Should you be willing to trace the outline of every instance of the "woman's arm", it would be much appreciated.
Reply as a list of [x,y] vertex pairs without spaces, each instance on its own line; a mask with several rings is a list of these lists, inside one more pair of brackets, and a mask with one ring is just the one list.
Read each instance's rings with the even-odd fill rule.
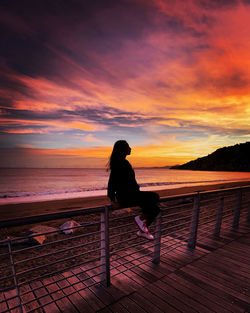
[[108,184],[108,192],[107,194],[111,201],[112,202],[116,201],[115,200],[115,193],[116,189],[115,184],[114,174],[112,170],[110,173]]
[[114,173],[111,171],[108,183],[108,197],[109,197],[111,201],[111,205],[115,208],[113,209],[117,209],[119,208],[119,204],[116,200],[115,194],[116,190],[115,180]]

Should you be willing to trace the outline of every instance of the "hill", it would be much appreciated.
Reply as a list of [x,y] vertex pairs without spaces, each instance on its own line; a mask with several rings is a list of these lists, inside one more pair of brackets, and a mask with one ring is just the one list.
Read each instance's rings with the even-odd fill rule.
[[197,170],[220,171],[241,171],[250,172],[250,141],[242,144],[237,144],[233,146],[224,147],[219,149],[212,153],[207,156],[203,157],[197,159],[184,164],[171,167],[171,169],[180,169]]

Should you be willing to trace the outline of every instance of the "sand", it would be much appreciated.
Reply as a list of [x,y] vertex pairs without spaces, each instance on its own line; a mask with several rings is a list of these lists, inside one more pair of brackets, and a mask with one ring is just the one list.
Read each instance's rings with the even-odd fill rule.
[[[0,220],[3,220],[27,216],[32,216],[42,214],[57,212],[67,211],[72,209],[83,208],[87,208],[105,205],[111,204],[109,200],[106,196],[96,196],[94,197],[78,198],[46,201],[38,202],[24,203],[12,204],[0,205]],[[157,191],[161,197],[191,193],[197,191],[205,191],[219,189],[232,188],[230,187],[248,186],[250,185],[250,181],[243,181],[239,182],[234,182],[215,184],[204,185],[188,187],[184,187],[173,189],[169,189],[161,190]]]

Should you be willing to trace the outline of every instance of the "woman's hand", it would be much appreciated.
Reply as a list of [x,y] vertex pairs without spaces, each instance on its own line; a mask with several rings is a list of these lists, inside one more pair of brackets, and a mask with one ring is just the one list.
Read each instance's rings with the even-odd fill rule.
[[111,205],[112,205],[114,209],[119,209],[120,207],[119,203],[116,201],[111,201]]

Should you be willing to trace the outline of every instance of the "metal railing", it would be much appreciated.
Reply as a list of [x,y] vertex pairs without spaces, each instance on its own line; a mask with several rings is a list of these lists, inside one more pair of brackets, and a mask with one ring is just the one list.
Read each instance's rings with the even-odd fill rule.
[[[119,210],[114,210],[109,206],[73,210],[64,212],[0,221],[0,230],[10,237],[0,241],[0,313],[18,310],[22,312],[44,312],[44,308],[56,307],[61,299],[100,284],[108,286],[112,283],[113,278],[133,269],[149,266],[151,262],[158,264],[161,258],[172,251],[177,251],[186,246],[191,249],[195,248],[197,244],[209,248],[208,239],[215,239],[221,236],[228,236],[229,231],[237,231],[241,222],[250,223],[250,186],[245,187],[199,192],[162,198],[160,200],[161,211],[154,224],[150,229],[154,236],[154,240],[146,242],[145,239],[135,237],[134,217],[139,213],[139,208],[130,208]],[[78,226],[68,228],[73,232],[67,236],[58,228],[42,233],[26,235],[23,227],[37,223],[61,224],[67,218],[77,218]],[[34,238],[46,236],[45,242],[40,245],[34,245]],[[9,236],[13,233],[20,236],[14,238]]]

